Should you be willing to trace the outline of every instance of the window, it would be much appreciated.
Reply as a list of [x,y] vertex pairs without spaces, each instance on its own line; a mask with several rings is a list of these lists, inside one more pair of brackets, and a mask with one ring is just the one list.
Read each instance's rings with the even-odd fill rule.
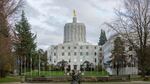
[[69,59],[69,64],[71,61],[71,59]]
[[95,48],[96,49],[97,49],[96,45]]
[[86,50],[87,49],[90,47],[86,46]]
[[54,53],[54,56],[56,56],[56,53]]
[[96,56],[97,54],[95,51],[94,55]]
[[53,48],[56,49],[57,49],[57,45],[56,47]]
[[87,53],[86,51],[86,55],[89,55],[88,51]]
[[100,51],[102,51],[102,48],[100,48]]
[[75,45],[74,49],[78,48],[76,47]]
[[71,55],[69,51],[68,54],[69,57]]
[[95,57],[95,62],[96,64],[97,60]]
[[64,46],[62,46],[62,49],[64,49]]
[[80,46],[80,49],[82,49],[82,46]]
[[74,55],[76,55],[76,52],[74,52]]
[[64,53],[62,53],[62,56],[64,56]]
[[77,65],[74,65],[74,70],[77,70]]
[[70,49],[70,47],[67,48]]
[[80,52],[80,56],[81,55],[84,53]]

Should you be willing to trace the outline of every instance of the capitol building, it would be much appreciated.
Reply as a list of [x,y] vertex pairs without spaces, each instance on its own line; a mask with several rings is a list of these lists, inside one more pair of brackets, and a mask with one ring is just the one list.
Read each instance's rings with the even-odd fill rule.
[[73,69],[80,70],[84,67],[81,66],[86,63],[88,63],[94,67],[97,65],[98,65],[100,57],[100,46],[96,45],[92,45],[92,44],[87,42],[86,39],[86,27],[84,23],[78,23],[76,15],[74,10],[74,14],[73,21],[70,23],[66,23],[64,27],[64,39],[63,43],[61,43],[57,45],[52,45],[48,48],[47,53],[48,51],[48,59],[49,64],[56,65],[60,62],[63,61],[67,62],[67,68],[69,68],[69,70],[75,70]]

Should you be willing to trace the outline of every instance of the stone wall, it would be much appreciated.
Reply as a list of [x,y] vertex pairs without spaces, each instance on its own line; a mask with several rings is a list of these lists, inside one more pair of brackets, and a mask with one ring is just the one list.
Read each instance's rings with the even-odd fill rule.
[[[114,76],[112,77],[83,77],[81,78],[81,82],[103,82],[118,81],[129,81],[130,80],[129,76],[117,76],[119,77],[115,76],[117,77]],[[66,76],[64,77],[45,77],[31,78],[26,78],[26,82],[71,82],[71,80],[72,80],[70,76]]]

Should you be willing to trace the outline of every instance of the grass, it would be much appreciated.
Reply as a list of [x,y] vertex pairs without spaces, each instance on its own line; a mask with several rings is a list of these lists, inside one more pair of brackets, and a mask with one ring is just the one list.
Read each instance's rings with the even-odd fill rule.
[[84,74],[84,76],[108,76],[108,73],[105,71],[100,71],[102,72],[98,71],[100,72],[96,71],[86,71]]
[[[41,71],[40,74],[40,76],[47,77],[51,77],[49,76],[56,77],[61,76],[65,76],[65,75],[64,71]],[[8,76],[4,78],[0,78],[0,83],[16,82],[20,82],[21,81],[20,76],[16,77],[17,76]],[[104,72],[90,71],[85,71],[83,76],[97,76],[95,77],[100,76],[107,76],[108,75],[107,72],[103,71]],[[39,77],[38,72],[39,71],[34,70],[36,71],[32,71],[32,77]],[[31,72],[29,72],[25,73],[26,76],[29,77],[27,76],[31,77]]]
[[4,78],[0,78],[0,83],[13,82],[19,82],[20,80],[20,78],[18,77],[8,77],[10,76]]
[[62,71],[40,71],[40,76],[39,73],[38,71],[32,71],[32,75],[31,76],[31,72],[28,72],[24,75],[28,76],[37,77],[39,76],[48,77],[52,76],[55,77],[60,76],[64,76],[65,73]]
[[[39,76],[38,71],[32,71],[32,73],[30,72],[25,73],[26,76],[28,76],[32,77],[30,76],[34,77],[43,76],[44,77],[48,77],[53,76],[51,77],[65,76],[65,75],[64,71],[40,71],[40,75]],[[108,76],[108,73],[105,71],[98,72],[96,71],[85,71],[83,76]],[[31,74],[32,74],[32,75],[31,76]]]

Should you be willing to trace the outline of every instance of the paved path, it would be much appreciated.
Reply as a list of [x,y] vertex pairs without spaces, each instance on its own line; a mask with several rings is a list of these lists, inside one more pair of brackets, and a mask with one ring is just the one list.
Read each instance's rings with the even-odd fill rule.
[[[91,82],[87,83],[89,82],[85,83],[80,83],[83,84],[150,84],[150,82],[137,81],[134,81],[130,82],[101,82],[97,83],[99,82],[93,83]],[[58,83],[52,82],[54,83],[25,83],[15,82],[13,83],[0,83],[3,84],[71,84],[69,83]]]

